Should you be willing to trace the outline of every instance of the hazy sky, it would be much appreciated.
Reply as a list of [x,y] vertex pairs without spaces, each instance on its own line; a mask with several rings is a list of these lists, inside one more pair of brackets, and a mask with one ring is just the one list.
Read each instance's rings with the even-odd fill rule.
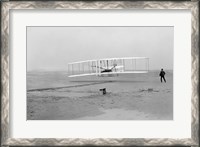
[[95,59],[119,57],[136,57],[134,56],[148,57],[150,58],[149,67],[153,70],[162,68],[167,69],[173,69],[173,51],[174,29],[173,27],[27,27],[27,71],[36,70],[67,70],[67,64],[70,62],[86,60]]

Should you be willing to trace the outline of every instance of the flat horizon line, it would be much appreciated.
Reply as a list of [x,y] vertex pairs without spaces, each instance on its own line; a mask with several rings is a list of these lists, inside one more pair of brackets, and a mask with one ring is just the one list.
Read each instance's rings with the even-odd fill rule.
[[[28,70],[25,72],[69,72],[66,70],[51,70],[42,69],[38,70]],[[148,70],[151,71],[159,71],[162,69],[151,69],[153,70]],[[166,69],[162,68],[166,71],[173,71],[173,69]]]

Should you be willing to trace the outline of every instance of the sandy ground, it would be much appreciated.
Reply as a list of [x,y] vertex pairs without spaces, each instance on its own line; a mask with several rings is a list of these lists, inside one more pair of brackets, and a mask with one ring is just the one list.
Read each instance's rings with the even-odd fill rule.
[[[120,81],[110,82],[99,84],[89,85],[80,87],[76,87],[45,90],[43,91],[31,91],[27,92],[27,119],[30,120],[173,120],[173,79],[168,79],[167,83],[160,83],[159,79],[150,82],[134,81]],[[104,95],[98,90],[102,88],[106,88],[108,94]]]

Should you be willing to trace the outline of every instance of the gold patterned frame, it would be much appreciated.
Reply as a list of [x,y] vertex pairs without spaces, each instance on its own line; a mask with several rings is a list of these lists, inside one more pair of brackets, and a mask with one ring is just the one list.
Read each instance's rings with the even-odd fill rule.
[[[195,0],[192,1],[177,1],[173,2],[167,1],[163,2],[143,1],[105,1],[83,2],[85,1],[66,1],[58,2],[60,1],[38,2],[34,1],[20,2],[2,2],[1,9],[1,45],[2,43],[1,50],[1,135],[1,146],[39,146],[43,145],[52,146],[62,145],[60,146],[73,145],[127,145],[125,146],[134,145],[141,146],[152,145],[156,146],[169,145],[199,146],[199,93],[199,39],[199,2]],[[136,9],[190,9],[192,16],[192,29],[191,40],[192,48],[191,52],[192,60],[192,76],[191,74],[192,82],[192,93],[191,98],[192,112],[191,125],[192,131],[191,138],[178,139],[166,138],[163,139],[159,138],[152,138],[154,139],[146,138],[125,138],[121,139],[115,138],[110,139],[104,138],[89,139],[79,138],[67,138],[59,139],[55,138],[51,139],[43,139],[39,138],[31,139],[24,138],[18,139],[9,137],[9,75],[9,21],[9,11],[12,9],[46,9],[44,8],[59,9]]]

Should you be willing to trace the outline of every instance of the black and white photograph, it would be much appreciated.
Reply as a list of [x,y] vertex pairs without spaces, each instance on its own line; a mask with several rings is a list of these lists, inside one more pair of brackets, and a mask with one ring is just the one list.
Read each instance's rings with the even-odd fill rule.
[[170,26],[26,26],[26,72],[27,120],[173,120],[173,77],[174,27]]

